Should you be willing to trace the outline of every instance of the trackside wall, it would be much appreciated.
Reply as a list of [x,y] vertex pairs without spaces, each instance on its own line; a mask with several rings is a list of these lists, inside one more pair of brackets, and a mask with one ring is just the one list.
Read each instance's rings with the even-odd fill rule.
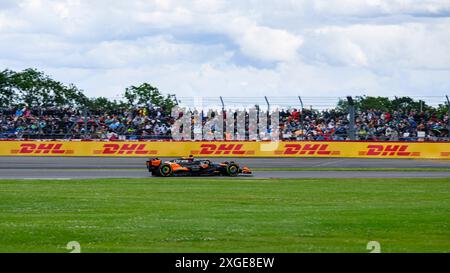
[[191,154],[204,157],[341,157],[364,158],[417,158],[440,159],[450,159],[450,143],[442,142],[425,143],[421,142],[360,142],[356,141],[344,142],[309,141],[265,142],[235,141],[214,142],[202,141],[198,142],[182,141],[62,141],[21,141],[5,140],[0,142],[0,156],[97,156],[144,157],[179,157]]

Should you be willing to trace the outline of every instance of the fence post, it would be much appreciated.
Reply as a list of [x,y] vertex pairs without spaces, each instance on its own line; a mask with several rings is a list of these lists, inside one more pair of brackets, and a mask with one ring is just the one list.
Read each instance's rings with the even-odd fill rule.
[[349,121],[349,134],[350,140],[354,140],[356,139],[355,132],[355,107],[354,102],[351,96],[347,96],[348,103]]
[[268,100],[267,96],[264,96],[265,100],[267,104],[267,110],[269,114],[270,112],[270,104]]
[[0,109],[1,109],[2,119],[1,118],[0,129],[0,133],[3,133],[3,124],[6,124],[6,119],[4,113],[4,109],[2,106]]
[[222,120],[222,136],[224,140],[228,140],[226,138],[226,128],[225,115],[226,115],[224,102],[222,96],[219,96],[221,102],[222,108],[222,116],[221,114]]
[[64,139],[72,139],[71,135],[69,134],[71,134],[73,129],[76,125],[77,123],[77,119],[70,127],[66,132],[64,136]]
[[300,100],[301,110],[300,119],[301,125],[302,127],[300,128],[304,129],[303,126],[303,121],[304,117],[303,112],[304,107],[303,102],[300,95],[299,97],[298,95],[299,102]]
[[84,132],[85,130],[84,134],[84,138],[86,141],[87,137],[87,112],[86,108],[83,108],[84,122],[84,130],[85,128]]
[[448,117],[447,124],[448,134],[448,138],[450,138],[450,101],[448,95],[446,95],[447,105]]
[[219,97],[221,102],[222,107],[222,111],[224,111],[225,110],[224,103],[222,96]]
[[303,111],[304,106],[302,101],[301,96],[298,96],[298,98],[300,102],[302,111]]

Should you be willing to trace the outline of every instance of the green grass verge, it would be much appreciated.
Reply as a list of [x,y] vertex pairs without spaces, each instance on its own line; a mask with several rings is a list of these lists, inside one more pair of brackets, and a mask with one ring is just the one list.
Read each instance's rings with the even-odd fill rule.
[[252,168],[252,170],[257,171],[371,171],[394,172],[450,172],[450,168],[443,168],[439,167],[433,168],[335,168],[313,167],[304,168],[300,167],[291,167],[283,168],[285,167],[277,168]]
[[82,252],[366,252],[366,242],[374,240],[380,242],[382,252],[450,252],[450,179],[215,179],[170,178],[166,179],[103,179],[58,181],[36,180],[0,180],[0,252],[69,252],[65,248],[68,241],[79,241]]

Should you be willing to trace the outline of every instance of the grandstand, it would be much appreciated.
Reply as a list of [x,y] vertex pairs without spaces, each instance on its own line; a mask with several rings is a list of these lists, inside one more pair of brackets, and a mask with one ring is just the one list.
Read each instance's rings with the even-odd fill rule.
[[[449,114],[448,101],[443,97],[402,97],[410,103],[403,103],[389,109],[369,108],[363,105],[364,97],[353,98],[323,97],[255,97],[249,98],[227,97],[189,98],[185,97],[175,98],[175,103],[188,109],[202,109],[202,124],[209,120],[206,114],[208,109],[219,111],[231,109],[239,109],[243,110],[256,106],[262,110],[279,111],[280,119],[280,140],[336,140],[340,141],[351,140],[384,141],[449,141]],[[0,108],[0,138],[5,139],[91,139],[114,140],[164,140],[171,139],[171,126],[174,121],[169,109],[149,103],[148,105],[130,106],[106,110],[94,110],[81,106],[67,106],[29,107],[21,105]],[[384,98],[391,103],[399,98]]]

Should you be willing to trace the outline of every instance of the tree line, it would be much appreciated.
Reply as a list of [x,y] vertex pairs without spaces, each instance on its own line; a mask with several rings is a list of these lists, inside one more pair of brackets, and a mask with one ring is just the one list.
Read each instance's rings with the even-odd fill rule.
[[[388,112],[392,113],[397,111],[398,112],[408,113],[413,110],[417,112],[427,112],[436,113],[440,115],[446,115],[448,112],[448,106],[445,104],[439,104],[436,108],[429,105],[423,100],[416,100],[410,97],[395,97],[392,99],[387,97],[361,96],[357,96],[353,98],[355,110],[359,111],[380,110],[378,111]],[[336,110],[342,112],[346,113],[348,110],[349,102],[343,99],[339,99]]]
[[148,106],[150,104],[162,107],[170,110],[176,103],[172,94],[163,95],[158,88],[148,83],[143,83],[136,86],[133,85],[126,88],[123,93],[123,100],[113,100],[103,97],[90,98],[86,96],[82,90],[72,84],[65,84],[50,77],[43,72],[36,69],[29,68],[18,72],[8,69],[6,69],[0,72],[0,108],[23,107],[48,107],[52,106],[61,107],[70,107],[101,111],[116,110],[121,108],[138,107]]
[[[81,108],[96,111],[111,111],[124,108],[148,106],[150,104],[162,107],[169,111],[176,103],[174,96],[170,94],[164,95],[160,92],[158,88],[148,83],[143,83],[136,86],[133,85],[126,88],[123,93],[124,100],[112,100],[105,97],[90,98],[85,95],[82,90],[72,84],[64,84],[59,81],[53,79],[41,71],[30,68],[17,72],[12,70],[6,69],[0,72],[0,108],[21,107],[43,107],[52,106]],[[354,97],[354,104],[356,109],[362,111],[373,109],[389,112],[400,111],[406,112],[412,110],[423,112],[436,112],[442,115],[446,114],[448,110],[448,106],[442,103],[436,108],[426,104],[424,100],[415,100],[409,97],[400,97],[392,99],[385,97],[361,96]],[[348,100],[339,100],[337,104],[336,110],[342,112],[347,112],[348,106]]]

